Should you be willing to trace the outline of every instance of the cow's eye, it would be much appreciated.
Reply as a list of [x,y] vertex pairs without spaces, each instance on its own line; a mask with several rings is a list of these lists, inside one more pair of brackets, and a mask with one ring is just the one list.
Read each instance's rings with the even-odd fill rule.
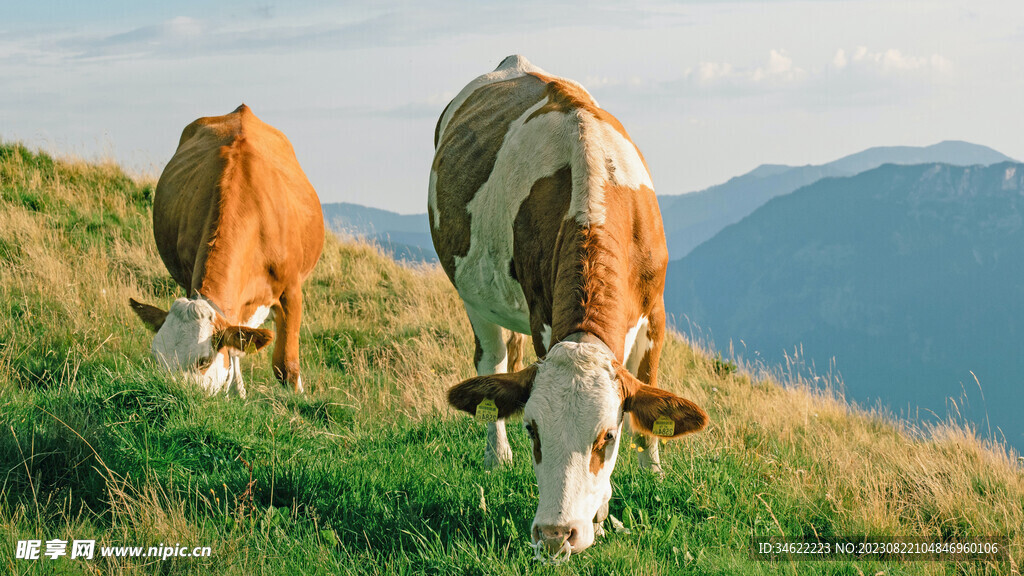
[[530,438],[534,438],[534,429],[532,425],[527,423],[524,427],[527,434]]
[[207,358],[200,358],[196,363],[195,368],[201,372],[205,372],[209,368],[213,361],[213,357],[209,357]]
[[615,437],[615,436],[614,432],[610,431],[608,432],[607,432],[604,438],[605,443],[609,443],[613,441]]

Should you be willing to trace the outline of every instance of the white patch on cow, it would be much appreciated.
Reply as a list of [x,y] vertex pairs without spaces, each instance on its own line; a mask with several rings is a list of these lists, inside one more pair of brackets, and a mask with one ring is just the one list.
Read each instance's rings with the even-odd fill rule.
[[541,336],[545,351],[549,349],[552,335],[552,329],[550,325],[544,324],[542,329]]
[[267,306],[259,306],[249,319],[244,325],[251,328],[258,328],[266,321],[271,312],[271,308]]
[[[541,463],[534,466],[538,484],[539,502],[533,527],[554,526],[577,530],[575,550],[586,549],[594,540],[594,518],[598,511],[611,497],[610,477],[616,461],[622,421],[622,403],[613,363],[614,357],[605,346],[592,343],[563,341],[554,345],[537,365],[538,369],[529,399],[525,405],[523,422],[535,424],[541,443]],[[590,471],[591,453],[595,440],[609,428],[616,435],[610,443],[604,465],[596,475]],[[532,533],[536,542],[536,529]]]
[[437,182],[437,174],[435,169],[431,168],[429,181],[428,194],[428,208],[433,217],[432,229],[437,230],[441,230],[441,217],[437,202],[436,186]]
[[240,362],[242,353],[232,354],[230,367],[231,373],[229,376],[229,388],[226,392],[230,395],[234,391],[240,398],[245,399],[247,394],[244,384]]
[[225,368],[225,354],[222,352],[218,352],[213,361],[205,371],[201,373],[196,372],[188,373],[188,377],[194,380],[208,394],[212,396],[222,392],[233,381],[234,369],[233,359],[228,358],[227,362],[228,366]]
[[648,335],[648,330],[649,322],[646,316],[641,315],[636,324],[626,332],[624,351],[625,366],[631,373],[636,374],[636,371],[645,353],[650,349],[653,344]]
[[532,113],[544,105],[546,101],[541,100],[512,122],[497,155],[493,169],[488,179],[467,205],[467,212],[471,215],[470,246],[466,256],[455,258],[455,284],[465,302],[491,322],[521,333],[530,333],[529,310],[521,285],[508,273],[513,253],[513,223],[522,203],[527,199],[534,183],[540,178],[551,176],[568,163],[572,139],[565,135],[575,129],[567,114],[554,112],[540,115],[526,123]]
[[635,189],[645,186],[653,190],[651,178],[634,144],[609,124],[598,119],[584,109],[577,112],[579,127],[579,143],[572,161],[573,191],[569,212],[581,226],[602,225],[607,214],[604,199],[604,190],[607,184]]

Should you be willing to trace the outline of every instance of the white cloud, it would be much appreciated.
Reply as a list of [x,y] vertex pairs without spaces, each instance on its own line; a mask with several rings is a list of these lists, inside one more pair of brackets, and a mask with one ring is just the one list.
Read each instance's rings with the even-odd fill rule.
[[806,74],[804,70],[798,67],[794,66],[792,58],[787,55],[785,51],[781,50],[771,49],[769,56],[769,60],[767,66],[763,67],[759,67],[751,74],[750,79],[755,82],[771,81],[788,83],[800,80]]
[[837,50],[837,51],[832,61],[832,65],[834,69],[840,70],[846,67],[848,63],[847,57],[845,51],[841,48]]
[[[955,64],[941,54],[922,55],[906,53],[896,48],[873,50],[864,45],[853,48],[840,48],[816,63],[805,56],[799,59],[783,48],[770,49],[759,61],[744,65],[726,61],[704,61],[687,68],[674,80],[652,83],[682,98],[715,96],[740,98],[771,94],[813,105],[822,102],[837,104],[843,102],[862,104],[884,101],[910,102],[929,93],[935,86],[948,84],[954,78]],[[654,89],[646,82],[643,93]]]
[[719,80],[731,78],[734,74],[732,65],[727,63],[701,62],[698,66],[696,72],[696,78],[700,84],[705,85],[713,83]]
[[871,51],[867,46],[858,46],[853,52],[852,57],[847,59],[846,52],[841,47],[836,53],[831,63],[831,68],[836,71],[847,70],[870,74],[893,76],[919,72],[934,73],[945,75],[950,74],[953,69],[952,62],[940,54],[933,54],[929,56],[919,56],[904,54],[901,50],[894,48],[876,51]]
[[804,69],[794,64],[794,61],[785,50],[773,49],[768,52],[767,59],[757,66],[737,66],[729,62],[701,62],[695,66],[685,70],[682,82],[707,90],[746,91],[781,88],[788,85],[797,84],[808,75]]

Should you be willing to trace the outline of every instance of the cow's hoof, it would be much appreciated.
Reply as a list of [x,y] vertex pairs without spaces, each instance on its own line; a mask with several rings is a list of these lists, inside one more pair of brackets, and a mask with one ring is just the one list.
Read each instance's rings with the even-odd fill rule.
[[275,366],[274,371],[275,376],[286,388],[295,393],[304,393],[304,387],[297,363],[293,365],[287,365],[283,368]]
[[511,466],[512,462],[512,454],[510,449],[497,452],[496,454],[488,450],[485,454],[484,463],[487,468],[497,468],[505,466]]
[[665,474],[660,464],[661,463],[652,463],[648,468],[651,474],[653,474],[657,479],[662,480],[665,478]]

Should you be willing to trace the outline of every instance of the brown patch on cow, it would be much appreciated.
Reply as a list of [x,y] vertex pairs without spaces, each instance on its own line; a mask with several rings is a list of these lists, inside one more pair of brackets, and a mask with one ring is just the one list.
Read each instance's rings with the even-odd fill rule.
[[601,226],[581,226],[573,218],[565,221],[553,251],[551,288],[552,323],[552,344],[573,333],[586,332],[596,336],[610,347],[617,359],[622,360],[625,335],[629,328],[627,322],[632,312],[637,309],[635,295],[630,291],[628,257],[629,236],[621,240],[613,234],[615,227]]
[[653,345],[643,374],[648,382],[654,382],[664,329],[663,294],[668,255],[660,214],[653,190],[645,187],[635,189],[608,184],[604,189],[606,206],[615,207],[607,210],[605,224],[598,226],[583,226],[573,223],[574,227],[563,234],[563,242],[557,253],[559,273],[556,278],[553,335],[560,338],[577,331],[589,332],[608,344],[620,362],[624,361],[624,344],[626,332],[635,325],[641,315],[648,316]]
[[438,140],[432,169],[436,175],[435,191],[439,223],[431,210],[428,215],[434,246],[440,261],[449,278],[454,280],[455,256],[465,256],[470,246],[470,216],[467,210],[468,204],[491,175],[499,151],[511,123],[544,97],[544,83],[535,77],[528,75],[482,86],[475,90],[455,111]]
[[513,331],[508,331],[508,337],[506,342],[507,362],[507,372],[517,372],[524,369],[525,365],[525,356],[526,336]]
[[474,368],[479,369],[480,363],[484,352],[479,337],[474,330],[474,342],[475,346],[474,357]]
[[668,391],[645,384],[632,375],[620,364],[615,365],[620,387],[619,395],[623,398],[623,411],[630,413],[632,429],[651,436],[654,423],[660,417],[667,417],[674,421],[674,434],[668,437],[674,438],[703,429],[708,424],[708,416],[705,411],[691,401],[678,396]]
[[230,326],[216,332],[213,336],[214,349],[230,348],[249,353],[258,352],[270,344],[275,336],[271,331],[259,328],[251,328],[244,326]]
[[568,165],[557,170],[554,174],[540,178],[532,185],[530,193],[521,205],[513,223],[514,242],[512,264],[515,268],[514,276],[520,284],[529,301],[534,348],[539,356],[543,356],[545,351],[540,333],[544,324],[552,325],[553,271],[552,247],[557,245],[564,226],[570,225],[564,220],[571,202],[572,190],[572,173]]
[[608,428],[599,433],[592,446],[590,462],[589,468],[592,474],[597,475],[603,467],[607,456],[607,442],[606,437],[609,432],[614,432],[614,429]]
[[473,415],[481,401],[488,399],[493,400],[498,410],[498,418],[504,419],[522,410],[529,397],[537,369],[535,364],[525,369],[514,373],[505,373],[482,376],[468,379],[451,388],[448,393],[448,402],[453,407]]
[[532,431],[531,435],[533,456],[535,464],[540,464],[542,460],[542,456],[541,441],[539,431],[535,421],[531,420],[530,424]]

